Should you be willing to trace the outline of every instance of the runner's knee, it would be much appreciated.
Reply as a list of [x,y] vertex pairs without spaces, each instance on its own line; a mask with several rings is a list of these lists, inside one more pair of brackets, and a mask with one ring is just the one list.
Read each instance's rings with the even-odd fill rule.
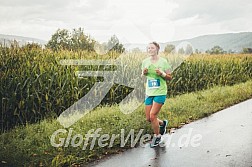
[[150,116],[150,121],[152,122],[156,119],[156,115],[151,113]]

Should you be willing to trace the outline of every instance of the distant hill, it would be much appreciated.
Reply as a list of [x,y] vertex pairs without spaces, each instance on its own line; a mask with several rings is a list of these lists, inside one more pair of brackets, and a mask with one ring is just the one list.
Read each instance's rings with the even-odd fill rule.
[[0,43],[9,46],[11,42],[13,42],[15,40],[18,42],[20,46],[24,45],[28,43],[39,43],[37,44],[45,45],[47,42],[43,40],[34,38],[26,37],[19,36],[9,35],[0,34]]
[[[196,48],[202,52],[203,52],[217,45],[221,47],[226,51],[233,50],[231,51],[239,52],[243,49],[242,48],[248,47],[252,48],[252,32],[243,32],[239,33],[232,33],[222,34],[206,35],[193,38],[189,39],[182,40],[169,42],[164,43],[160,43],[161,50],[163,50],[167,44],[172,44],[176,46],[177,46],[183,42],[187,42],[191,44],[195,50]],[[130,50],[134,48],[138,48],[142,50],[146,50],[146,44],[125,44],[125,47]]]
[[[199,51],[204,52],[209,49],[217,45],[221,47],[226,51],[227,51],[231,50],[235,52],[239,52],[244,48],[248,47],[252,48],[252,32],[242,32],[240,33],[232,33],[220,34],[206,35],[184,40],[174,41],[164,43],[160,43],[161,51],[164,50],[165,46],[168,44],[172,44],[176,46],[178,46],[182,43],[184,42],[189,43],[193,46],[194,49],[198,49]],[[34,42],[43,45],[44,45],[48,42],[43,40],[34,38],[18,36],[0,34],[0,43],[4,44],[9,45],[14,39],[19,42],[20,46],[25,44]],[[138,48],[143,51],[146,51],[146,44],[123,44],[127,50],[131,50],[134,48]]]

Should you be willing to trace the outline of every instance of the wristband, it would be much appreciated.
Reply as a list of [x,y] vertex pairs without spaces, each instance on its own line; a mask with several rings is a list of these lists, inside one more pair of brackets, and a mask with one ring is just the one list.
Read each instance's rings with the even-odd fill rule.
[[167,74],[164,72],[163,71],[161,75],[163,76],[161,77],[166,77]]

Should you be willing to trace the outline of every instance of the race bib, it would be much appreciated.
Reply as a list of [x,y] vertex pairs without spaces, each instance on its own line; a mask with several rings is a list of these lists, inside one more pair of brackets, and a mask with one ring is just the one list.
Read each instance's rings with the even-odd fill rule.
[[148,79],[148,87],[151,89],[155,89],[160,87],[160,79]]

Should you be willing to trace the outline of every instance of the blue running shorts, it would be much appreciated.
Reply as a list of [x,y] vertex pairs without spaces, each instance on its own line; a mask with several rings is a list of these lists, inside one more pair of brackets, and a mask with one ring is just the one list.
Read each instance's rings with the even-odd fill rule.
[[160,104],[164,104],[164,103],[166,99],[166,95],[162,95],[158,96],[146,96],[145,101],[145,105],[152,105],[153,103],[153,101]]

